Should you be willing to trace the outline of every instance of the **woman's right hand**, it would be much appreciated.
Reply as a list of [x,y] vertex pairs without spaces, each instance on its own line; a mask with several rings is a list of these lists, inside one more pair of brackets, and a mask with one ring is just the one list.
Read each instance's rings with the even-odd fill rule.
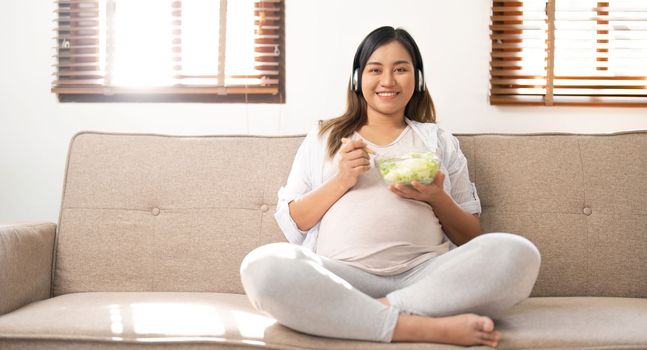
[[366,144],[361,140],[351,140],[344,138],[342,140],[343,145],[340,149],[339,171],[336,177],[338,182],[347,190],[353,187],[357,183],[359,175],[369,170],[370,168],[370,158],[366,150]]

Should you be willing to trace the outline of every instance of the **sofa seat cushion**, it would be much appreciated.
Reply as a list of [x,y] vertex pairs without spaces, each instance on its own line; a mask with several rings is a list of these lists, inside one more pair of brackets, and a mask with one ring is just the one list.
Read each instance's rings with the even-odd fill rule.
[[647,349],[647,298],[583,297],[533,297],[517,305],[495,320],[496,327],[502,331],[504,339],[499,348],[506,349]]
[[[311,336],[292,331],[276,323],[274,319],[255,311],[244,295],[216,293],[110,293],[67,294],[31,304],[21,309],[0,317],[0,342],[4,349],[37,349],[132,348],[189,347],[193,349],[210,348],[257,348],[261,347],[285,349],[448,349],[457,347],[435,344],[387,344],[329,339]],[[569,298],[530,298],[496,320],[497,326],[503,333],[504,339],[499,349],[554,348],[602,349],[611,347],[647,348],[647,318],[647,303],[646,299],[573,297]]]

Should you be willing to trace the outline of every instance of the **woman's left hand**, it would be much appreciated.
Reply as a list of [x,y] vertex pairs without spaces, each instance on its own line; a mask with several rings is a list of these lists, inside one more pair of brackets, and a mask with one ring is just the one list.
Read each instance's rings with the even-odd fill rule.
[[423,201],[429,203],[431,206],[437,196],[444,192],[444,188],[443,183],[445,176],[441,171],[438,171],[433,182],[425,185],[414,180],[409,187],[409,185],[395,184],[389,186],[389,190],[390,190],[401,197],[409,199],[413,199]]

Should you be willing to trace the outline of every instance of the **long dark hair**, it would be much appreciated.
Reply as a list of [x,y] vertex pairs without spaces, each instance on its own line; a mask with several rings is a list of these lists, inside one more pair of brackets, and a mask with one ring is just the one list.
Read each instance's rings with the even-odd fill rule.
[[[357,71],[356,91],[352,88],[353,80],[352,74],[347,88],[347,105],[345,113],[338,117],[326,120],[320,123],[319,135],[323,135],[327,130],[331,130],[327,145],[329,155],[331,159],[341,146],[341,139],[349,136],[367,122],[367,103],[361,91],[361,76],[367,62],[372,53],[378,48],[393,41],[397,41],[405,47],[412,58],[415,71],[415,85],[419,84],[418,70],[424,74],[422,58],[418,47],[411,35],[404,29],[385,26],[374,30],[365,37],[358,47],[354,59],[352,73]],[[410,119],[421,122],[427,122],[436,123],[436,114],[432,99],[426,87],[421,90],[416,88],[405,109],[405,116]]]

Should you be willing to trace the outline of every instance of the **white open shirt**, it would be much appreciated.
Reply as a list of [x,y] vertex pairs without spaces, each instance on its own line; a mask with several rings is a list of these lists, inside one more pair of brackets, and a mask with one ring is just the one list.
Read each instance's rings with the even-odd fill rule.
[[[326,156],[328,132],[320,138],[319,134],[319,122],[309,131],[297,152],[288,177],[287,184],[279,189],[276,211],[274,215],[278,225],[289,242],[300,245],[314,251],[318,234],[319,222],[308,231],[299,230],[289,212],[288,204],[293,200],[297,199],[323,184],[329,178],[324,178],[324,165],[331,160]],[[441,170],[445,175],[444,184],[444,189],[462,209],[471,214],[481,213],[481,205],[474,184],[470,182],[466,159],[460,149],[458,140],[450,133],[443,130],[433,123],[422,123],[405,118],[405,122],[417,133],[429,150],[435,153],[440,160]],[[456,246],[450,243],[450,249]]]

